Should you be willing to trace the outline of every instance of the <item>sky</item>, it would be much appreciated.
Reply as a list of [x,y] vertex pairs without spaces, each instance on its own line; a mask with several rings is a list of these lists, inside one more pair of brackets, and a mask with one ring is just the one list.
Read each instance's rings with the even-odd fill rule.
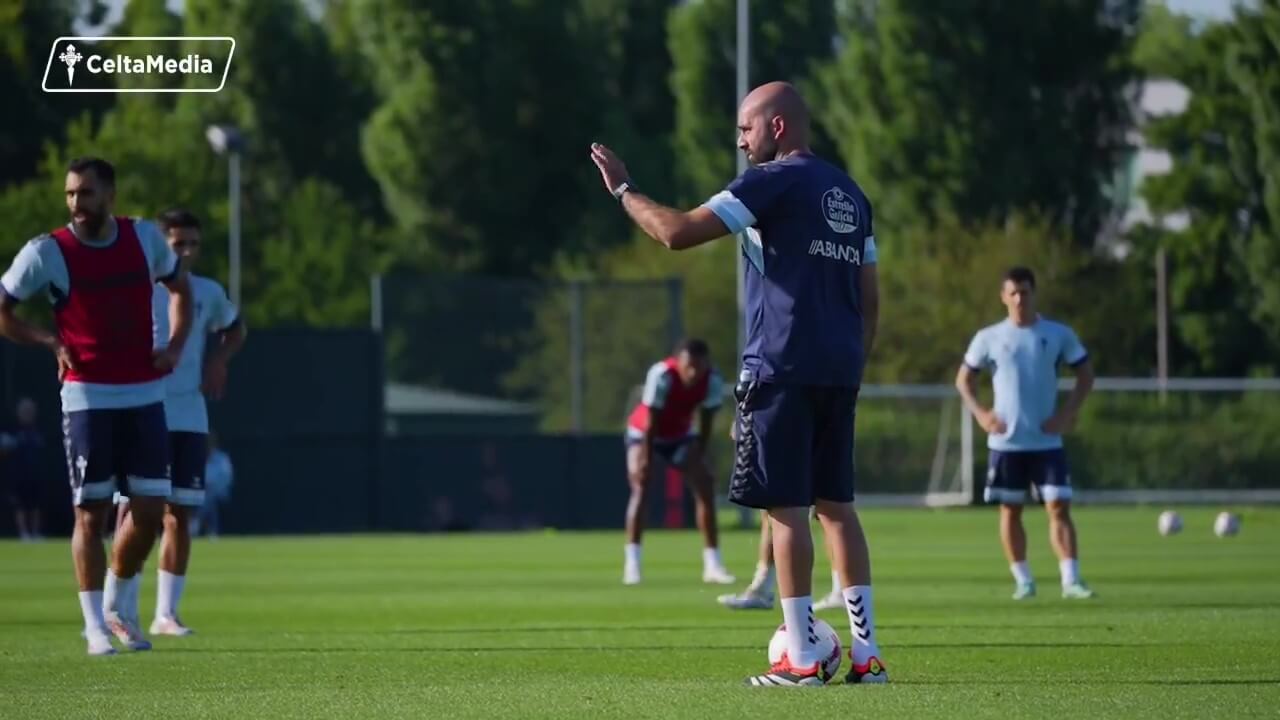
[[1182,13],[1216,19],[1224,19],[1230,16],[1232,2],[1228,0],[1166,0],[1166,4],[1173,10]]

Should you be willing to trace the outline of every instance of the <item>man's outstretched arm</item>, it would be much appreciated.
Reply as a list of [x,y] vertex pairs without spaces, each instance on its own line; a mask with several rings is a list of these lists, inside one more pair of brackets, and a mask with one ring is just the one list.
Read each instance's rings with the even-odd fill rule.
[[669,249],[680,250],[691,248],[730,234],[729,228],[713,211],[705,207],[699,207],[687,212],[661,205],[633,188],[624,164],[612,151],[600,144],[593,144],[591,150],[593,160],[599,169],[606,188],[617,196],[628,215],[644,232]]

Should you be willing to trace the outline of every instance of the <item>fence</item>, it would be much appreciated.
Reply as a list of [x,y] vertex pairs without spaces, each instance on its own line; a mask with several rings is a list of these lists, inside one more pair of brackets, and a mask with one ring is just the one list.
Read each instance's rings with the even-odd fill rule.
[[[475,408],[472,418],[488,409],[495,415],[536,415],[536,428],[515,421],[514,426],[549,432],[616,432],[624,416],[631,385],[683,335],[683,287],[680,280],[545,282],[448,275],[393,273],[373,278],[373,325],[386,339],[386,378],[408,393],[452,392],[454,403]],[[511,425],[510,418],[494,420],[499,425]]]
[[[233,366],[229,398],[211,405],[212,423],[236,464],[236,486],[225,524],[227,531],[262,533],[385,530],[422,531],[547,526],[576,528],[620,526],[627,492],[619,424],[636,373],[590,374],[591,388],[618,383],[598,422],[603,432],[546,432],[547,416],[558,412],[535,394],[527,401],[386,381],[394,364],[384,365],[384,339],[372,331],[259,330]],[[1195,380],[1101,379],[1067,442],[1074,483],[1085,502],[1280,502],[1280,380]],[[983,440],[949,386],[865,386],[859,403],[857,461],[860,503],[965,504],[977,493],[984,470]],[[0,343],[0,408],[11,409],[19,397],[33,397],[41,408],[40,429],[47,442],[41,462],[48,532],[62,535],[70,530],[69,491],[59,432],[58,390],[52,357],[45,351]],[[675,506],[653,508],[655,525],[668,513],[688,525],[687,498],[674,497]],[[451,367],[435,358],[401,357],[407,371]],[[728,439],[713,439],[721,478],[728,470]],[[459,346],[484,345],[460,324],[453,331]],[[671,285],[626,290],[674,298]],[[585,368],[600,341],[583,332]],[[593,305],[581,290],[584,327]],[[0,514],[0,534],[11,531],[9,513]],[[508,368],[518,368],[523,358],[509,358]],[[460,361],[451,372],[469,376]],[[566,386],[564,367],[552,362]]]

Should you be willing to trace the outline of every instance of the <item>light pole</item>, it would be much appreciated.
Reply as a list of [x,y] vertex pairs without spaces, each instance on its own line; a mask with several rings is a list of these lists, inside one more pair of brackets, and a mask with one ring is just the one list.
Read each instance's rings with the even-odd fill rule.
[[228,290],[231,301],[237,307],[241,307],[241,222],[240,199],[241,193],[240,160],[246,144],[246,139],[243,133],[233,126],[223,125],[210,125],[206,131],[206,137],[212,148],[218,155],[228,155],[229,233],[229,263]]

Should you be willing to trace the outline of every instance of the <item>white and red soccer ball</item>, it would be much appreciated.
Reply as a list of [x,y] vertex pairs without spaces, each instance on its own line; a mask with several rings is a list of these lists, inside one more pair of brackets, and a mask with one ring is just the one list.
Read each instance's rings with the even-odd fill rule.
[[[842,648],[839,635],[830,624],[818,618],[814,623],[814,627],[820,659],[820,671],[824,682],[830,681],[839,671],[842,661]],[[771,666],[780,661],[788,646],[786,627],[784,623],[778,627],[769,644],[768,651],[768,659]]]

